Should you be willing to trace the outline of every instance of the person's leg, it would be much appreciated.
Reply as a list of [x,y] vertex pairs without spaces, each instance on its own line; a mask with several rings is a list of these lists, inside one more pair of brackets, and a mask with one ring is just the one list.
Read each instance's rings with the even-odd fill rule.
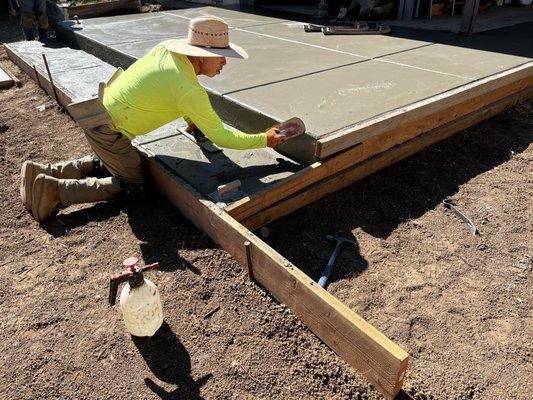
[[34,0],[35,13],[37,20],[38,31],[39,41],[44,42],[48,39],[48,33],[49,23],[47,14],[46,9],[46,0]]
[[34,4],[33,0],[20,0],[21,14],[21,24],[25,39],[29,41],[30,40],[35,40],[34,23]]
[[145,176],[142,169],[141,158],[131,144],[130,140],[106,125],[84,130],[91,147],[100,159],[102,163],[114,177],[99,179],[94,178],[82,179],[58,179],[44,175],[38,175],[33,185],[32,194],[32,214],[40,223],[52,215],[60,208],[68,205],[114,199],[122,194],[129,196],[135,195],[142,192],[144,188]]
[[97,156],[86,156],[76,160],[60,162],[52,164],[43,164],[30,161],[25,161],[22,166],[21,173],[20,196],[25,207],[29,212],[31,209],[33,183],[38,174],[44,174],[53,178],[74,179],[81,179],[89,177],[106,177],[110,175],[106,168],[104,168]]
[[104,178],[70,179],[58,179],[40,173],[36,178],[33,185],[32,212],[33,217],[39,222],[42,222],[51,216],[55,215],[59,209],[70,205],[88,203],[115,199],[121,192],[121,186],[117,179],[113,177]]
[[92,149],[110,173],[120,181],[129,185],[140,185],[144,184],[146,178],[143,170],[141,158],[137,151],[133,147],[130,140],[121,133],[114,130],[109,125],[102,125],[97,127],[85,130],[86,138]]

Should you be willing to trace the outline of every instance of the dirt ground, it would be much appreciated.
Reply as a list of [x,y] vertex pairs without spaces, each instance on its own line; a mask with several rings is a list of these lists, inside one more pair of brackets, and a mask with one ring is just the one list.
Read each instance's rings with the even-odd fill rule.
[[[380,394],[309,331],[289,310],[247,280],[244,269],[178,212],[171,203],[156,193],[144,200],[129,204],[117,202],[71,207],[40,227],[22,207],[18,194],[20,166],[24,160],[55,161],[90,154],[82,132],[35,83],[10,62],[2,48],[0,59],[23,83],[22,87],[0,91],[1,220],[0,225],[0,399],[381,399]],[[317,279],[333,248],[324,238],[329,233],[355,239],[359,246],[345,249],[336,266],[328,290],[412,355],[401,399],[530,399],[533,392],[533,261],[533,106],[526,102],[270,225],[267,242],[311,276]],[[159,261],[161,270],[147,274],[161,290],[166,323],[153,339],[134,339],[125,332],[119,309],[107,305],[109,275],[120,270],[123,258],[139,254],[145,263]],[[480,236],[473,236],[462,223],[440,203],[448,196],[478,225]],[[0,19],[0,42],[22,39],[15,20]]]

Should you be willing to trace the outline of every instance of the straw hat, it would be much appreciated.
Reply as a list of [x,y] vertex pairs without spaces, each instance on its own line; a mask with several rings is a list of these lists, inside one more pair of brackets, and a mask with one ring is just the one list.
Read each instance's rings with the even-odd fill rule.
[[171,39],[166,42],[166,48],[172,52],[190,56],[211,57],[217,57],[248,58],[246,51],[236,45],[229,42],[228,24],[222,19],[214,16],[202,16],[190,20],[188,34],[188,38],[184,39]]

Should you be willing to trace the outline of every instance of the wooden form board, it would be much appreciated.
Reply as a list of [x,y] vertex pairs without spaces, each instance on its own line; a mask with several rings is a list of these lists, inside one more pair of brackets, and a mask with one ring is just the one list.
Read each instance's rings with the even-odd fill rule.
[[149,173],[155,186],[179,208],[181,212],[227,251],[242,265],[248,265],[245,242],[250,242],[251,258],[251,267],[254,278],[279,300],[288,306],[302,321],[312,331],[349,364],[363,375],[388,399],[394,398],[401,388],[408,364],[409,354],[321,287],[295,266],[262,241],[250,231],[209,200],[205,199],[184,181],[172,174],[150,154],[140,149],[141,153],[145,156]]
[[[515,83],[518,87],[514,91],[520,91],[519,85],[530,84],[533,77],[533,62],[528,62],[519,66],[470,83],[440,94],[361,122],[320,139],[317,143],[316,154],[317,158],[324,159],[348,148],[389,131],[408,126],[416,128],[421,134],[451,121],[456,118],[466,115],[484,106],[483,102],[484,96],[494,90]],[[443,113],[446,109],[451,112]]]
[[[400,146],[427,132],[435,132],[440,128],[448,132],[453,126],[457,129],[454,133],[493,115],[489,111],[503,99],[509,99],[511,107],[514,94],[518,94],[515,98],[526,99],[532,95],[527,92],[533,87],[533,63],[529,63],[497,75],[501,81],[494,78],[485,81],[482,92],[478,86],[471,88],[477,95],[458,103],[451,104],[446,98],[441,101],[441,109],[434,110],[434,113],[428,114],[426,108],[420,108],[424,111],[416,118],[413,109],[404,124],[398,126],[399,117],[391,124],[387,124],[384,119],[374,130],[368,129],[369,137],[364,141],[325,160],[313,164],[266,190],[244,198],[226,207],[226,211],[236,219],[252,229],[259,227],[257,223],[262,220],[269,221],[276,219],[272,214],[268,219],[251,217],[255,214],[260,213],[287,198],[300,192],[301,196],[305,198],[303,190],[323,180],[338,174],[396,146]],[[374,161],[372,170],[376,171],[384,167],[378,161]],[[362,165],[361,169],[368,168]]]
[[[141,10],[141,4],[140,0],[111,0],[109,1],[103,1],[96,3],[73,5],[69,5],[68,2],[63,2],[59,5],[56,5],[60,8],[66,19],[72,19],[76,16],[79,18],[91,18],[104,15],[113,12],[117,11],[130,10],[140,12]],[[47,6],[55,6],[55,3],[50,2]]]
[[[179,208],[181,212],[227,251],[241,264],[247,266],[253,273],[254,279],[272,293],[277,299],[285,304],[325,343],[350,365],[358,371],[388,399],[393,399],[401,389],[408,365],[409,354],[312,280],[304,273],[261,240],[241,224],[212,202],[204,198],[191,186],[167,170],[163,164],[155,159],[154,155],[142,148],[138,148],[145,160],[147,169],[159,191],[166,196]],[[94,114],[94,102],[90,101],[71,104],[72,100],[61,88],[57,88],[58,97],[67,110],[76,111],[77,117]],[[11,52],[10,58],[34,78],[41,80],[41,85],[52,89],[46,77],[39,74],[35,75],[33,68],[22,58]],[[250,262],[249,264],[245,242],[249,242]]]

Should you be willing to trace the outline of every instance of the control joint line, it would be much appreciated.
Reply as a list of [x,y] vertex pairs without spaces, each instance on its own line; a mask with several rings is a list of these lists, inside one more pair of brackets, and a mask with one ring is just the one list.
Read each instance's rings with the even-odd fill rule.
[[[430,69],[421,67],[418,67],[402,63],[389,60],[385,60],[378,57],[373,58],[350,52],[334,49],[290,39],[279,37],[272,35],[256,32],[241,28],[233,28],[233,30],[266,37],[296,44],[316,48],[333,52],[362,58],[366,61],[372,60],[378,62],[382,62],[391,64],[438,74],[467,80],[471,80],[472,78],[450,73]],[[189,20],[192,19],[187,17],[179,15],[164,12],[166,14]],[[430,44],[434,45],[435,43]]]

